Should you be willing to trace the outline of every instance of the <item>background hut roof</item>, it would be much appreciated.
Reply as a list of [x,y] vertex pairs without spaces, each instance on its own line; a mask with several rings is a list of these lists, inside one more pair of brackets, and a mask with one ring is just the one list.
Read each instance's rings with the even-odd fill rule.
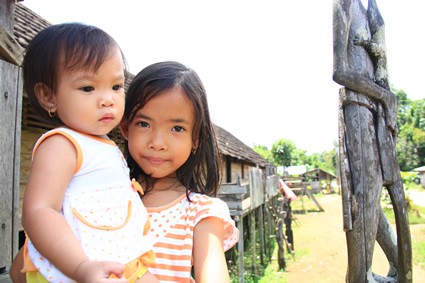
[[242,142],[230,133],[219,126],[215,126],[218,139],[219,147],[221,151],[224,155],[228,155],[240,160],[244,160],[249,161],[252,163],[260,165],[262,167],[266,167],[269,163],[260,155],[251,148]]
[[[25,48],[33,37],[38,33],[52,24],[41,17],[30,9],[17,2],[15,10],[15,15],[14,34],[15,38],[22,47]],[[269,163],[251,148],[246,145],[227,131],[220,127],[216,126],[216,132],[218,139],[218,145],[222,154],[226,155],[264,167]],[[44,125],[35,120],[36,116],[32,114],[30,107],[24,93],[24,113],[23,122],[33,126],[39,126],[43,128],[49,128],[49,125]],[[128,72],[126,75],[125,89],[127,89],[129,84],[134,77],[134,75]],[[123,140],[119,135],[119,131],[115,130],[112,134],[118,143]],[[32,123],[28,123],[29,120]]]

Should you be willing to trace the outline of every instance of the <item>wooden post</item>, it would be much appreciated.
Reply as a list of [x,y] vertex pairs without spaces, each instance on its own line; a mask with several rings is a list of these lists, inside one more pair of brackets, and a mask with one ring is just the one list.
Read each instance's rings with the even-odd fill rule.
[[239,240],[237,244],[238,254],[238,282],[240,283],[244,283],[244,251],[243,232],[243,216],[236,216],[235,219],[237,227],[239,230]]
[[279,270],[285,270],[286,266],[286,263],[284,255],[284,241],[283,236],[284,238],[283,229],[283,219],[280,217],[278,217],[276,233],[276,241],[278,245],[278,266]]
[[288,252],[292,253],[294,250],[294,242],[292,226],[292,214],[291,203],[291,199],[285,198],[284,199],[283,209],[284,213],[285,235],[288,243],[290,245],[288,249]]
[[251,255],[252,259],[252,266],[251,273],[253,277],[255,277],[257,273],[256,254],[256,227],[255,223],[256,209],[253,209],[250,214],[249,220],[250,222],[251,243],[252,247],[252,251]]
[[264,219],[263,210],[265,205],[264,204],[260,206],[258,210],[259,215],[258,216],[259,222],[258,226],[259,224],[260,248],[260,259],[261,265],[265,266],[264,265],[264,261],[265,245],[265,241],[264,236],[265,238]]
[[0,113],[0,168],[0,207],[1,211],[0,216],[0,282],[9,282],[9,277],[7,273],[13,259],[18,250],[18,232],[19,190],[20,146],[21,132],[22,98],[22,78],[20,66],[21,47],[13,39],[14,14],[15,4],[15,0],[0,0]]
[[272,197],[274,198],[269,199],[267,205],[266,213],[267,217],[267,231],[268,229],[266,241],[267,243],[267,250],[268,262],[271,262],[274,250],[274,245],[270,245],[270,241],[273,237],[275,240],[275,235],[273,221],[271,206],[273,205],[273,202],[276,197]]
[[275,217],[276,221],[276,241],[278,248],[278,252],[277,256],[278,266],[279,270],[285,270],[286,266],[286,264],[284,252],[284,243],[286,242],[283,229],[284,223],[283,203],[284,199],[283,192],[281,192],[282,196],[278,196],[275,208],[276,206],[276,213]]

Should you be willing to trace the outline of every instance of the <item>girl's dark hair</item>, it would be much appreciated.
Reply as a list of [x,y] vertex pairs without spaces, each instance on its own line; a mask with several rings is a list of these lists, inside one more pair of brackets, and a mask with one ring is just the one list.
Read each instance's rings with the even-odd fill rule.
[[[58,125],[62,124],[57,114],[54,118],[49,117],[47,111],[40,105],[34,92],[34,88],[37,83],[41,83],[48,87],[52,92],[56,92],[60,77],[63,70],[76,70],[82,68],[91,68],[96,71],[111,54],[114,47],[119,47],[115,40],[108,34],[102,30],[96,27],[79,23],[64,23],[50,26],[43,30],[34,37],[26,48],[23,64],[24,86],[30,103],[42,119],[50,123]],[[126,66],[124,57],[123,55],[124,66]]]
[[[220,181],[220,174],[221,160],[219,154],[214,126],[210,118],[206,92],[202,83],[196,72],[177,62],[159,62],[151,65],[145,68],[138,74],[133,79],[128,89],[126,96],[124,119],[128,124],[132,121],[137,111],[145,106],[149,100],[165,91],[175,87],[180,87],[184,92],[192,103],[195,110],[195,124],[192,138],[194,143],[198,142],[195,153],[191,153],[188,159],[177,171],[177,176],[178,180],[186,189],[187,197],[189,192],[197,192],[211,196],[215,196],[219,187]],[[149,191],[152,187],[155,181],[146,174],[141,169],[129,153],[127,140],[125,143],[125,153],[130,170],[131,177],[146,183],[145,190]]]

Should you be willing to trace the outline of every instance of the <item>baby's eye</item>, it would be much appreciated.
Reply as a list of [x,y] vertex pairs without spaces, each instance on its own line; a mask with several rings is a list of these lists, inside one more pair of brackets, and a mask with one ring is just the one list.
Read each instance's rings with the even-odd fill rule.
[[83,86],[85,87],[81,87],[80,89],[85,92],[90,92],[94,91],[94,87],[90,86]]
[[177,132],[182,132],[186,130],[182,127],[180,126],[179,126],[174,126],[172,129],[172,131]]
[[115,85],[111,88],[115,91],[119,91],[122,87],[122,85]]
[[136,124],[140,127],[145,128],[149,127],[149,124],[147,122],[141,121],[143,122],[139,122]]

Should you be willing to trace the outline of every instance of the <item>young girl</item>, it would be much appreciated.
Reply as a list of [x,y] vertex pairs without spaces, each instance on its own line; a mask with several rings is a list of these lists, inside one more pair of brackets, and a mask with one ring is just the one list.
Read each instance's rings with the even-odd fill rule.
[[220,162],[214,127],[210,119],[206,93],[198,75],[192,70],[177,62],[164,62],[151,65],[142,70],[133,80],[127,92],[124,117],[120,127],[126,140],[125,152],[130,169],[130,175],[141,183],[145,190],[142,200],[148,211],[151,221],[151,228],[148,233],[154,242],[156,261],[148,265],[150,271],[162,282],[191,282],[192,266],[196,283],[215,282],[230,282],[224,252],[238,241],[238,231],[230,217],[227,205],[215,197],[219,186]]
[[24,81],[28,98],[40,117],[59,126],[41,137],[34,147],[32,164],[23,203],[22,223],[29,239],[26,244],[24,269],[27,282],[98,282],[111,276],[117,278],[123,276],[120,282],[133,282],[143,276],[142,282],[159,282],[145,267],[152,258],[151,243],[143,236],[147,226],[148,215],[136,191],[139,186],[131,183],[127,165],[118,147],[106,136],[121,120],[124,110],[124,93],[125,65],[122,53],[116,42],[105,32],[95,27],[76,23],[68,23],[49,27],[38,34],[27,47],[24,63]]

